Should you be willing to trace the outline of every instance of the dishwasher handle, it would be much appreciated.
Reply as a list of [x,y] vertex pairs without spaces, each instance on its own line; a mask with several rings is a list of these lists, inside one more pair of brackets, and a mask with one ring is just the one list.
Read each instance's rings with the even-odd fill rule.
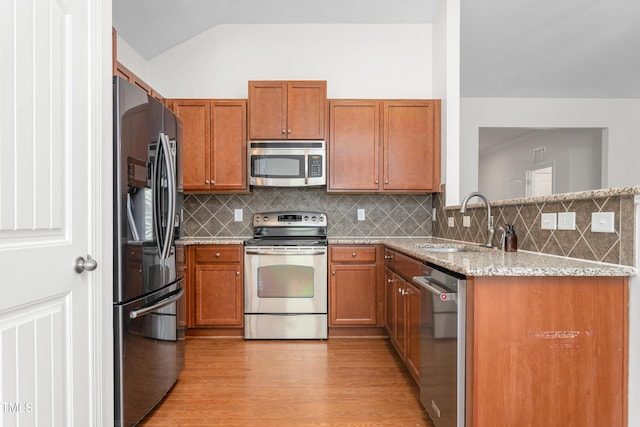
[[450,292],[440,286],[434,282],[427,276],[415,276],[411,279],[438,297],[442,301],[457,301],[457,292]]

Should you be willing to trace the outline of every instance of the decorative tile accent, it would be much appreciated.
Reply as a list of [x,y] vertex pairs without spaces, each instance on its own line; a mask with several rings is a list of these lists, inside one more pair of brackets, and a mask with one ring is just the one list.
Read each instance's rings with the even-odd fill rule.
[[[327,213],[329,222],[328,233],[330,237],[364,237],[368,236],[385,237],[427,237],[432,235],[432,195],[390,194],[327,194],[323,188],[254,188],[253,194],[185,194],[183,214],[185,237],[239,237],[248,238],[253,234],[251,223],[253,214],[257,212],[282,211],[315,211]],[[234,209],[243,209],[243,222],[234,222]],[[365,221],[357,221],[357,208],[365,209]]]
[[[624,265],[634,265],[634,196],[637,192],[637,188],[618,190],[604,190],[586,193],[575,193],[575,198],[570,194],[534,199],[530,202],[524,199],[491,203],[496,235],[493,243],[498,246],[500,233],[496,230],[505,224],[513,224],[518,236],[518,249],[549,254]],[[462,218],[457,207],[444,207],[444,185],[441,193],[434,195],[433,203],[437,213],[433,228],[433,236],[443,238],[484,244],[486,237],[486,209],[482,203],[470,205],[466,214],[471,216],[471,228],[462,227]],[[542,230],[540,226],[542,213],[557,213],[560,212],[576,212],[576,230]],[[615,233],[591,233],[591,212],[615,212]],[[447,216],[455,218],[455,227],[449,228],[447,224]]]

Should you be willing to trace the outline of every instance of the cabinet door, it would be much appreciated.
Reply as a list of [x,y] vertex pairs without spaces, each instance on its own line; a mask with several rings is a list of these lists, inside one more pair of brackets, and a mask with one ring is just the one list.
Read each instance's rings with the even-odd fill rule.
[[406,325],[406,298],[405,294],[407,282],[398,275],[395,275],[395,299],[394,303],[395,307],[395,332],[394,343],[400,357],[404,360],[406,356],[406,338],[407,334]]
[[406,343],[405,364],[415,380],[419,383],[420,355],[420,290],[409,283],[407,283],[405,291],[406,323]]
[[249,139],[287,139],[287,82],[277,81],[250,81],[248,91],[248,110],[249,132]]
[[315,140],[320,140],[324,139],[326,101],[326,81],[296,81],[288,83],[287,120],[287,139]]
[[182,160],[183,182],[183,188],[185,191],[192,190],[205,190],[210,188],[210,158],[209,141],[210,135],[209,102],[206,100],[175,100],[173,103],[175,112],[182,122],[183,128]]
[[328,190],[375,191],[379,190],[380,148],[380,101],[337,100],[329,102],[329,177]]
[[330,279],[330,307],[329,311],[330,319],[330,326],[339,325],[376,325],[377,318],[376,313],[377,298],[376,293],[376,264],[335,264],[330,267],[331,274]]
[[246,100],[215,100],[210,102],[211,125],[211,139],[210,144],[211,166],[210,177],[211,188],[215,190],[233,190],[240,191],[248,189],[247,185],[246,112]]
[[243,326],[243,281],[240,264],[226,264],[215,265],[201,264],[195,266],[195,326]]
[[390,191],[437,191],[440,177],[440,116],[439,101],[384,101],[383,138],[383,189]]
[[401,278],[394,273],[390,269],[385,269],[385,327],[392,342],[396,346],[398,323],[397,306],[396,308],[397,302],[398,286],[402,286]]

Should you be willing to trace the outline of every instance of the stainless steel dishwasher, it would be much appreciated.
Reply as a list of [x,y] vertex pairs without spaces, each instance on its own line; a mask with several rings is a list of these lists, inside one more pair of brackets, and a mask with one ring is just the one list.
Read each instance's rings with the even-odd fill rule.
[[420,400],[436,427],[463,427],[465,423],[465,321],[466,277],[459,274],[428,263],[425,268],[428,275],[413,277],[414,282],[421,286],[420,299],[421,322],[420,331]]

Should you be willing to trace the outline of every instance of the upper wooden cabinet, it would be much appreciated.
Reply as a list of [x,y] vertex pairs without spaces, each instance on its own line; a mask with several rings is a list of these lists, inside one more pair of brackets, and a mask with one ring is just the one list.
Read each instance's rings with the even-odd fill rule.
[[440,182],[440,100],[330,100],[329,105],[329,192],[383,192],[420,193],[437,192]]
[[248,105],[249,139],[254,140],[321,140],[325,137],[326,81],[249,81],[248,94]]
[[177,99],[172,101],[173,109],[182,122],[183,128],[183,185],[184,191],[248,192],[246,162],[246,100]]

